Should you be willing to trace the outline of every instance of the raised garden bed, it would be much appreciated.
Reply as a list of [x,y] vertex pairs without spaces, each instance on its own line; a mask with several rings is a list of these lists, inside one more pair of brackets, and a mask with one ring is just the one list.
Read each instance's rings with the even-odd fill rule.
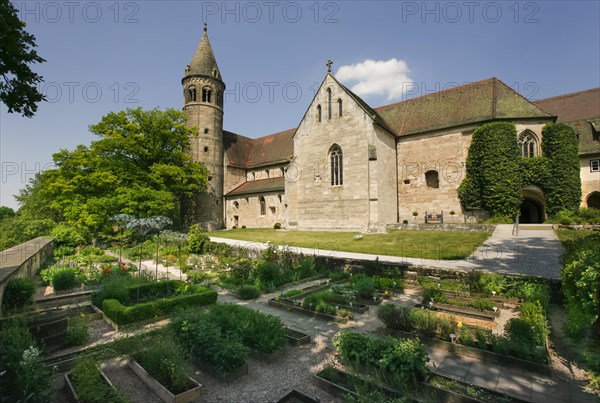
[[450,378],[437,374],[431,374],[425,382],[426,386],[434,393],[438,401],[462,403],[489,403],[500,402],[504,403],[515,402],[524,402],[523,400],[512,398],[500,393],[469,384],[469,383]]
[[337,323],[343,324],[347,323],[350,319],[345,317],[341,317],[324,313],[318,312],[303,308],[294,304],[293,301],[283,299],[280,301],[276,301],[275,299],[271,299],[268,301],[268,305],[287,310],[292,310],[301,313],[305,315],[316,317],[327,320],[334,321]]
[[[522,301],[518,298],[510,297],[501,295],[497,295],[485,294],[461,291],[446,290],[441,288],[433,288],[439,291],[450,297],[462,298],[475,299],[487,299],[491,301],[496,302],[499,304],[519,305]],[[423,287],[417,283],[412,284],[407,282],[405,285],[405,288],[421,291],[427,289],[426,287]]]
[[[64,375],[65,384],[65,388],[72,402],[80,403],[81,401],[74,387],[72,376],[72,372],[70,371]],[[99,373],[102,380],[105,384],[111,388],[116,391],[116,389],[112,383],[100,368],[98,368]]]
[[286,335],[288,339],[289,344],[297,347],[306,344],[310,343],[311,338],[310,336],[306,334],[292,329],[286,328]]
[[480,311],[476,309],[463,307],[458,307],[454,305],[448,304],[439,303],[435,303],[432,308],[429,308],[429,305],[421,304],[416,304],[416,308],[425,308],[430,309],[434,311],[439,311],[448,313],[453,314],[459,316],[464,316],[469,317],[480,320],[489,321],[493,322],[500,314],[500,312]]
[[374,301],[374,299],[361,298],[359,297],[356,299],[357,303],[365,305],[374,306],[378,305],[382,303],[383,299],[382,297],[377,297]]
[[496,353],[489,351],[437,339],[400,330],[387,328],[383,331],[389,335],[399,338],[409,338],[414,339],[418,338],[421,342],[429,346],[447,351],[455,354],[472,357],[488,363],[512,367],[520,368],[524,370],[541,374],[548,375],[552,374],[552,366]]
[[187,403],[197,399],[200,395],[202,386],[189,376],[190,388],[187,390],[175,395],[147,372],[142,366],[130,357],[127,362],[132,371],[166,403]]
[[313,398],[295,389],[293,389],[275,403],[318,403],[321,401]]

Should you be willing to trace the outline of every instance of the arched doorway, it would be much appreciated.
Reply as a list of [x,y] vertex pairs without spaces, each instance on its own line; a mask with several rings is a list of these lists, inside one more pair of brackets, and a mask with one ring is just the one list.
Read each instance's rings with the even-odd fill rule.
[[600,209],[600,192],[592,192],[587,198],[587,207],[590,208]]
[[536,186],[529,186],[521,190],[522,200],[523,198],[520,209],[520,222],[525,224],[530,223],[543,223],[545,220],[545,199],[542,190]]

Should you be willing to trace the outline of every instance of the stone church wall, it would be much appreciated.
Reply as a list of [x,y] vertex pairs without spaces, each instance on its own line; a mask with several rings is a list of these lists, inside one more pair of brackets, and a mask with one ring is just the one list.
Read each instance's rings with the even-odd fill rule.
[[[285,198],[282,192],[272,192],[274,193],[257,194],[253,194],[236,197],[228,197],[226,203],[226,228],[230,229],[237,225],[238,229],[245,225],[247,228],[272,228],[277,223],[284,224],[286,219]],[[265,200],[265,214],[261,216],[260,199],[261,195]]]

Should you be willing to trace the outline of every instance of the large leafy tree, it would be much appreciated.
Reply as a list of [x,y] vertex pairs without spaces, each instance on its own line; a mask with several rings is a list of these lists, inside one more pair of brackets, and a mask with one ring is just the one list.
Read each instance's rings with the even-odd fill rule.
[[18,19],[16,10],[9,0],[0,0],[0,99],[8,108],[9,113],[17,112],[27,117],[32,117],[37,110],[37,103],[41,102],[44,98],[37,88],[38,84],[43,81],[41,76],[31,70],[30,65],[46,61],[38,55],[35,49],[35,37],[24,30],[25,23]]
[[171,217],[175,222],[180,222],[181,200],[205,189],[207,184],[207,172],[204,166],[191,161],[188,154],[189,136],[194,132],[185,125],[185,118],[181,111],[170,110],[162,111],[157,109],[146,111],[139,108],[105,115],[98,124],[90,126],[90,130],[101,138],[88,146],[81,145],[72,150],[61,150],[52,157],[56,168],[42,173],[18,197],[24,213],[38,209],[44,211],[44,216],[75,228],[87,239],[102,231],[110,228],[109,218],[117,213],[126,213],[141,217],[164,215]]

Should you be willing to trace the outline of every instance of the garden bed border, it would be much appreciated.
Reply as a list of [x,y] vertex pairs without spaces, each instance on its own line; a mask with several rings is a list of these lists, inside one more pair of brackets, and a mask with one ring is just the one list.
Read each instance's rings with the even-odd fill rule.
[[327,320],[337,322],[335,323],[343,324],[347,323],[350,319],[319,312],[314,311],[297,306],[293,304],[287,304],[279,302],[273,298],[268,301],[268,305],[276,307],[280,309],[290,309],[303,314],[310,316],[316,317]]
[[188,403],[199,397],[200,397],[202,386],[194,379],[188,376],[191,383],[195,385],[193,388],[175,395],[168,389],[146,371],[135,359],[128,357],[127,364],[135,374],[166,403]]

